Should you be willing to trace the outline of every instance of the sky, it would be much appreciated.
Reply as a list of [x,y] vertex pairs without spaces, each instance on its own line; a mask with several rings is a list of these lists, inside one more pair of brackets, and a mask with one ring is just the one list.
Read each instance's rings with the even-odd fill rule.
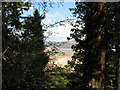
[[[47,10],[45,19],[42,20],[42,23],[47,25],[52,24],[56,23],[54,22],[65,20],[65,19],[72,18],[72,12],[70,12],[69,8],[73,8],[75,7],[75,3],[73,2],[65,2],[61,4],[59,3],[61,2],[54,2],[54,4],[52,4],[53,8],[48,7]],[[56,42],[67,41],[67,37],[71,36],[70,35],[70,31],[72,27],[68,22],[66,22],[62,23],[66,26],[56,26],[49,28],[47,28],[47,31],[45,33],[46,36],[48,36],[48,33],[52,32],[53,33],[49,36],[50,37],[45,40],[47,41],[54,41]],[[32,15],[33,15],[33,13],[36,7],[38,9],[41,14],[42,10],[38,7],[40,6],[35,4],[33,5],[32,6],[29,11],[24,12],[23,16]]]

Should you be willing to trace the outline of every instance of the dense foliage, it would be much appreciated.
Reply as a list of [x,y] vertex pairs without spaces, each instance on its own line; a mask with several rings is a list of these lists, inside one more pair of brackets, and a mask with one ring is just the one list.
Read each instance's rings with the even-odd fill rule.
[[48,57],[46,53],[45,55],[44,49],[45,51],[44,42],[44,34],[43,36],[44,30],[42,29],[41,22],[42,18],[39,14],[38,10],[35,10],[34,15],[33,17],[29,17],[25,18],[23,23],[21,22],[20,21],[20,15],[22,14],[23,10],[28,10],[28,9],[30,5],[29,3],[24,3],[20,2],[16,3],[15,2],[13,3],[3,3],[3,10],[2,12],[4,17],[3,18],[3,60],[3,89],[31,89],[44,88],[44,84],[45,76],[44,71],[43,71],[48,61]]
[[[77,83],[81,86],[78,87],[84,88],[82,89],[89,88],[102,88],[107,87],[111,88],[113,87],[117,87],[115,83],[118,83],[118,73],[116,74],[118,66],[116,68],[116,64],[118,64],[119,56],[120,54],[115,52],[120,49],[116,49],[119,48],[120,48],[119,38],[120,34],[119,33],[118,23],[119,24],[119,14],[120,8],[119,3],[110,3],[98,2],[94,3],[76,2],[76,8],[70,9],[74,12],[73,13],[77,18],[76,24],[74,26],[75,28],[70,31],[74,32],[71,34],[71,37],[75,39],[78,44],[72,46],[72,47],[75,52],[73,57],[73,61],[77,61],[76,60],[83,63],[73,65],[74,63],[70,64],[75,67],[75,70],[78,75],[79,73],[79,77],[77,77],[76,82]],[[116,43],[117,44],[117,48],[114,47],[116,47]],[[81,25],[82,27],[79,26]]]
[[[15,87],[17,83],[16,83],[19,79],[21,76],[22,69],[20,59],[21,55],[20,54],[21,48],[19,48],[20,42],[16,34],[14,34],[14,30],[15,31],[19,30],[21,25],[19,16],[21,15],[23,10],[28,10],[29,5],[30,7],[29,3],[15,3],[11,2],[11,3],[4,2],[3,4],[2,2],[2,17],[3,15],[2,22],[3,22],[2,27],[2,55],[3,53],[2,60],[3,60],[2,63],[3,68],[2,72],[3,74],[2,76],[3,88],[11,88]],[[25,8],[22,8],[23,7]]]

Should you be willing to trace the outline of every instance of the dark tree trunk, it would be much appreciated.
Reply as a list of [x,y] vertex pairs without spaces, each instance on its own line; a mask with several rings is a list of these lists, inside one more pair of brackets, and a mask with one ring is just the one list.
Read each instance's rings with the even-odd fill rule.
[[[116,53],[117,57],[118,61],[117,59],[116,72],[116,85],[118,88],[119,90],[120,88],[120,47],[118,43],[116,46]],[[119,41],[118,40],[118,42],[119,42]]]
[[[93,78],[96,80],[94,81],[96,85],[95,88],[97,88],[99,90],[99,89],[104,90],[104,78],[105,80],[104,73],[105,68],[106,56],[106,46],[105,48],[106,44],[105,39],[103,32],[104,34],[106,30],[105,31],[105,26],[106,16],[105,18],[106,14],[105,9],[104,2],[99,2],[98,4],[98,8],[97,6],[98,10],[96,16],[93,17],[98,17],[96,19],[100,21],[98,21],[99,23],[97,24],[100,24],[99,30],[100,30],[99,34],[97,38],[97,41],[98,47],[96,47],[96,51],[97,49],[99,50],[95,52],[99,53],[97,57],[101,56],[100,57],[99,59],[98,57],[98,62],[96,62],[96,66],[97,65],[100,67],[95,66],[98,68],[96,69],[95,67],[96,71],[92,73],[94,74],[92,75],[95,75],[96,78],[95,78],[93,77],[92,80]],[[100,26],[103,25],[103,27]]]
[[102,51],[101,49],[101,56],[100,65],[100,69],[99,78],[97,84],[98,82],[98,90],[99,88],[104,89],[104,78],[105,78],[103,73],[105,68],[105,60],[106,52],[104,48]]

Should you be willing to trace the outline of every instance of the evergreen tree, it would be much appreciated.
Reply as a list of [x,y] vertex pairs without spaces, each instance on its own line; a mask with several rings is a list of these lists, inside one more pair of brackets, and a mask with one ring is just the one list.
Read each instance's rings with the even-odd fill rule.
[[[34,16],[30,18],[26,18],[23,28],[24,28],[24,31],[22,35],[22,43],[24,44],[22,44],[24,48],[23,52],[24,54],[22,58],[24,60],[23,63],[24,66],[23,66],[25,70],[25,81],[26,81],[28,85],[22,84],[26,86],[23,86],[30,89],[33,89],[46,88],[42,85],[44,85],[45,76],[44,73],[44,69],[47,63],[48,63],[48,59],[49,59],[47,55],[46,53],[45,55],[44,49],[45,51],[44,40],[44,30],[42,29],[41,22],[42,18],[39,13],[37,9],[36,9],[34,13]],[[24,81],[23,83],[25,83]]]
[[[29,3],[17,2],[8,2],[10,3],[4,2],[2,6],[2,10],[3,22],[2,26],[3,32],[2,31],[3,38],[2,42],[3,46],[2,52],[3,56],[2,55],[3,65],[3,73],[2,78],[3,76],[3,81],[2,88],[5,89],[10,89],[14,90],[25,89],[25,90],[30,89],[36,89],[45,87],[44,85],[45,77],[44,72],[44,68],[48,61],[48,56],[45,54],[44,49],[45,51],[44,42],[44,34],[43,36],[44,30],[42,29],[41,22],[42,18],[37,10],[35,10],[34,15],[34,17],[23,17],[23,23],[21,22],[20,21],[21,14],[23,13],[23,10],[28,10],[30,6],[30,4]],[[20,31],[19,34],[16,32]]]
[[109,41],[109,47],[110,47],[109,51],[107,55],[108,59],[106,66],[107,66],[106,71],[109,71],[106,77],[108,79],[105,81],[109,81],[109,85],[111,85],[113,87],[119,87],[119,75],[120,77],[119,70],[119,59],[120,55],[119,50],[120,52],[120,45],[119,47],[120,43],[120,35],[119,31],[120,32],[119,30],[120,26],[119,28],[120,20],[119,22],[120,18],[120,12],[119,14],[120,8],[120,2],[116,2],[118,3],[106,3],[107,11],[107,17],[110,18],[106,21],[110,22],[108,24],[109,35],[108,35],[110,43]]
[[3,74],[2,77],[2,88],[5,89],[15,89],[17,88],[16,84],[17,86],[17,81],[21,76],[21,69],[20,56],[19,49],[20,51],[19,46],[20,44],[18,36],[14,33],[14,32],[19,30],[20,28],[20,20],[19,16],[22,14],[23,10],[28,10],[30,5],[29,3],[18,2],[14,3],[16,2],[3,2],[2,5],[2,64],[3,68],[2,73]]
[[[119,45],[119,31],[118,27],[119,21],[119,13],[117,13],[119,10],[119,4],[113,3],[96,2],[92,3],[80,2],[76,2],[76,8],[70,9],[74,11],[73,13],[77,18],[77,20],[75,26],[74,25],[75,28],[70,31],[74,32],[70,35],[79,43],[77,44],[72,46],[72,47],[75,52],[73,57],[73,61],[79,60],[80,63],[71,66],[75,66],[75,70],[78,75],[79,80],[77,80],[77,82],[83,89],[92,87],[93,88],[102,88],[102,89],[108,86],[115,87],[115,80],[114,78],[119,76],[115,76],[115,67],[116,69],[114,62],[115,64],[118,60],[116,55],[120,56],[119,55],[119,53],[116,54],[111,50],[117,45],[115,44]],[[80,29],[80,25],[83,24],[82,29]],[[119,48],[114,50],[118,50],[119,52]],[[114,38],[109,36],[114,36]],[[113,77],[110,76],[114,75]],[[118,79],[119,78],[115,79],[118,80]],[[116,9],[117,11],[114,10]],[[114,19],[117,18],[116,20]],[[116,42],[117,40],[117,44]]]

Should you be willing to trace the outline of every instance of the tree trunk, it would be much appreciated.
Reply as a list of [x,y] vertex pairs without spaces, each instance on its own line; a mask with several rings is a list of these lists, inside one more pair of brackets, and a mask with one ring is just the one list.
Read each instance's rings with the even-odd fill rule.
[[[116,67],[116,85],[118,88],[118,90],[120,90],[120,47],[118,43],[115,47],[116,47],[116,54],[118,59]],[[119,42],[119,41],[118,40],[118,42]]]
[[[93,11],[92,10],[88,11],[88,20],[89,22],[93,22],[93,24],[88,23],[88,26],[94,27],[92,29],[88,28],[89,32],[88,30],[89,33],[91,29],[92,31],[93,29],[93,33],[95,33],[95,31],[99,31],[96,33],[100,33],[94,38],[90,38],[92,37],[92,33],[91,33],[87,36],[86,34],[87,40],[86,38],[86,43],[89,43],[86,45],[87,47],[85,56],[89,58],[86,58],[86,62],[84,59],[85,64],[84,64],[87,68],[85,68],[86,72],[85,74],[85,70],[83,75],[87,75],[83,77],[84,81],[87,80],[85,84],[87,85],[88,83],[92,83],[92,88],[95,88],[99,90],[100,88],[100,90],[104,90],[104,74],[103,74],[105,67],[105,62],[106,52],[104,40],[106,38],[103,35],[104,32],[105,34],[104,22],[105,24],[105,18],[106,18],[105,16],[106,12],[105,14],[105,9],[104,2],[99,2],[96,4],[97,3],[93,3],[93,7],[97,8]],[[92,51],[91,48],[94,47],[96,48],[92,48],[97,51]],[[96,43],[97,44],[95,47],[93,43]],[[90,79],[85,79],[85,77],[87,77]],[[98,56],[93,56],[92,54],[96,55]],[[88,69],[87,65],[88,67],[89,65],[89,69]],[[96,41],[93,40],[96,39]],[[97,58],[97,59],[94,58],[98,57]],[[98,66],[99,64],[99,68]],[[99,54],[96,54],[97,53]]]
[[105,67],[105,61],[106,51],[104,49],[101,51],[101,55],[100,66],[101,64],[100,71],[99,76],[100,74],[100,76],[97,83],[98,83],[98,89],[101,88],[103,90],[104,90],[104,74],[103,74]]
[[[0,55],[0,90],[2,89],[2,55]],[[0,42],[2,42],[2,30],[0,30]],[[0,12],[0,24],[2,24],[2,14]],[[2,43],[0,43],[0,54],[2,54]],[[0,8],[2,8],[2,2],[0,2]],[[0,25],[0,28],[2,28],[2,25]],[[3,10],[1,9],[0,9],[1,12]]]
[[118,76],[118,90],[120,90],[120,57],[119,59],[119,66],[118,73],[119,71]]
[[[99,49],[100,53],[100,59],[98,65],[100,65],[98,70],[95,70],[97,71],[93,74],[97,77],[96,81],[95,79],[96,87],[98,90],[104,90],[104,78],[105,80],[104,73],[105,66],[106,58],[105,60],[106,56],[106,52],[105,45],[106,45],[104,41],[106,41],[104,39],[106,38],[102,36],[103,34],[104,32],[105,34],[105,28],[103,27],[99,29],[101,29],[99,36],[98,34],[98,36],[97,41],[100,47],[99,46],[100,50]],[[105,13],[106,15],[105,10],[104,2],[99,2],[99,8],[98,6],[99,10],[98,14],[99,12],[99,17],[98,17],[100,21],[101,25],[104,25],[105,20],[106,22],[105,18],[106,20]]]

